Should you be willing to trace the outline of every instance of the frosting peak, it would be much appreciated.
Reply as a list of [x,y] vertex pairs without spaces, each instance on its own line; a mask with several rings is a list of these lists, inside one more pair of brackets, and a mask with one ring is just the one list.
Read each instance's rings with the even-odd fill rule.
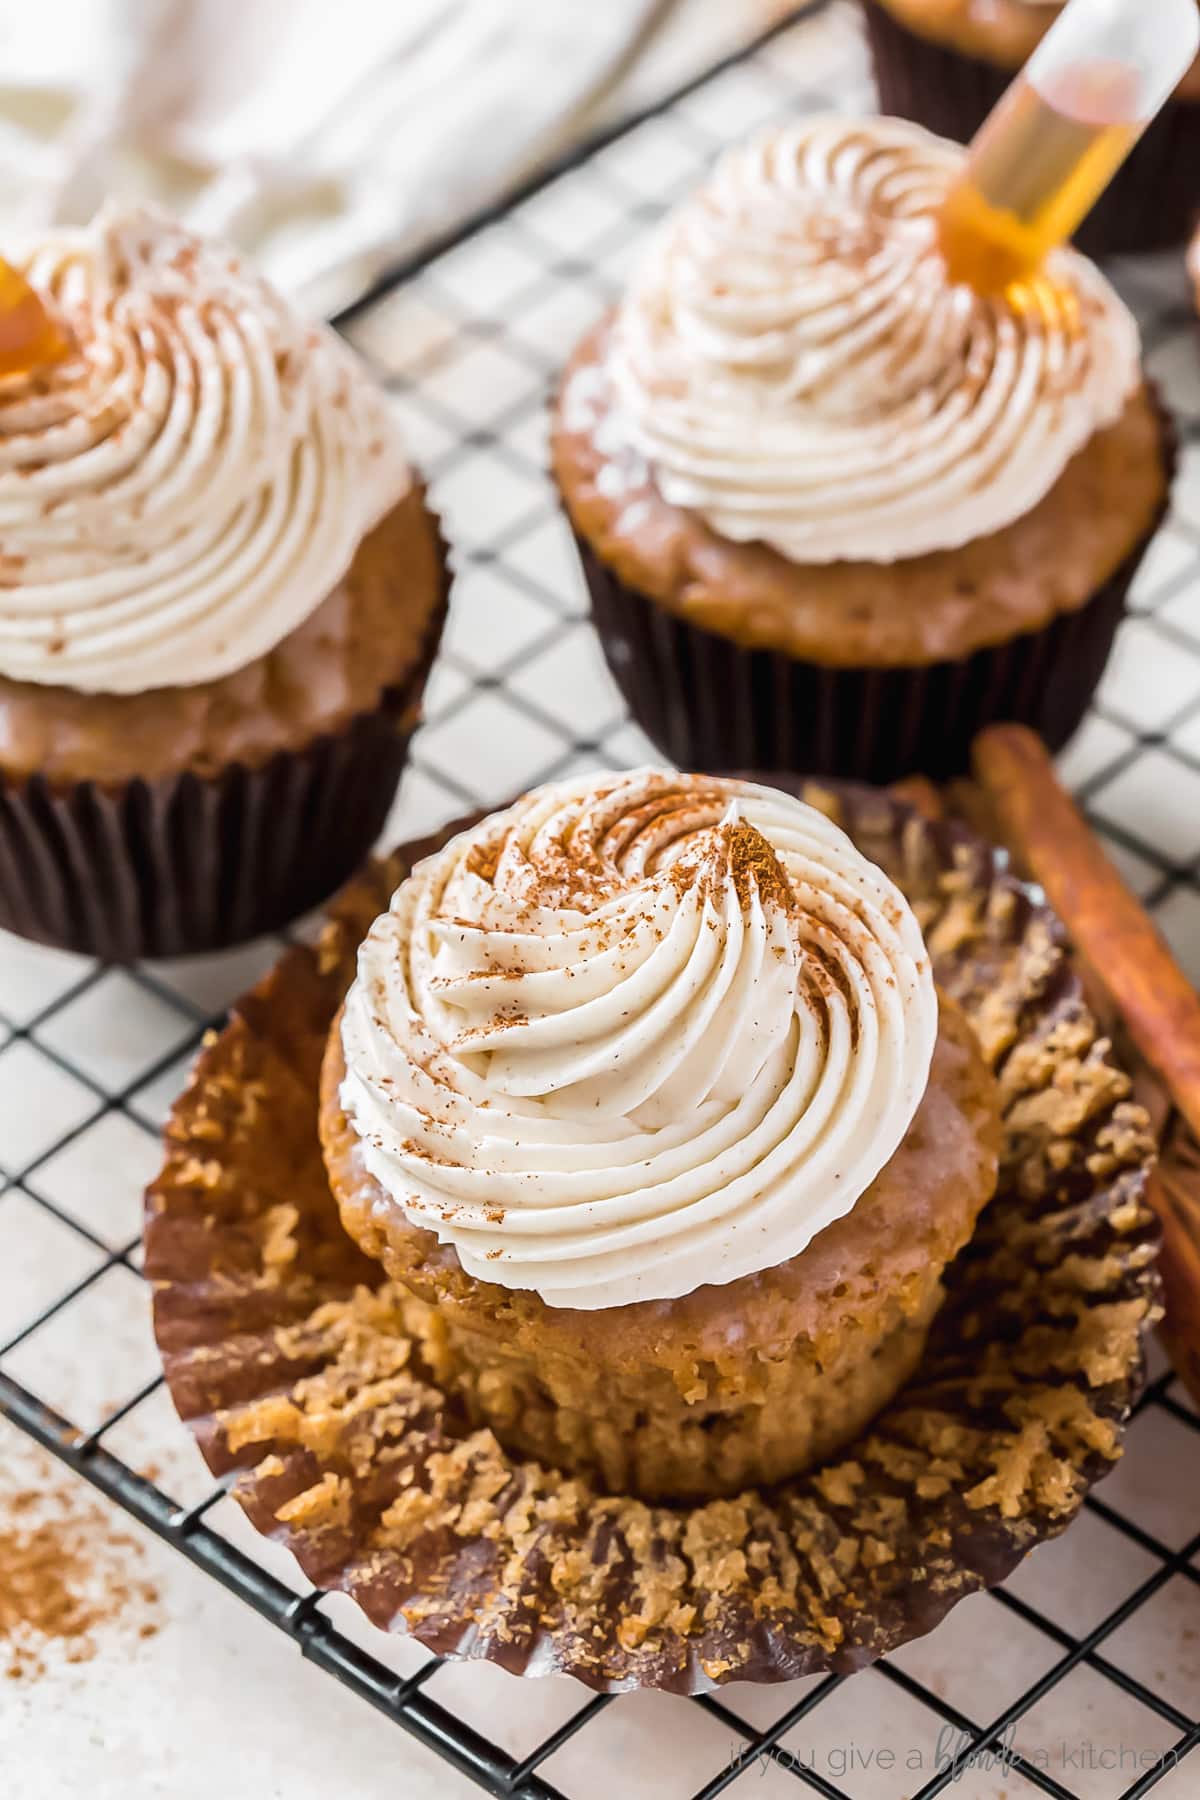
[[402,496],[412,478],[385,400],[329,328],[309,326],[227,247],[199,238],[156,210],[108,207],[85,229],[48,237],[26,261],[26,275],[71,330],[74,353],[50,369],[0,380],[0,674],[19,680],[122,693],[217,679],[263,656],[307,618],[347,571],[361,539]]
[[701,513],[717,532],[735,541],[762,540],[797,562],[891,561],[958,546],[1010,524],[1036,506],[1095,432],[1117,419],[1139,379],[1140,349],[1135,321],[1097,269],[1072,251],[1056,252],[1043,277],[1006,296],[984,298],[950,282],[936,242],[934,214],[962,160],[962,151],[898,120],[827,118],[790,125],[724,155],[707,184],[669,220],[615,319],[610,341],[611,445],[643,456],[666,500]]
[[915,919],[897,891],[822,814],[780,793],[741,782],[648,770],[550,785],[464,834],[415,870],[365,940],[342,1020],[343,1106],[360,1139],[365,1163],[394,1205],[455,1248],[464,1269],[481,1279],[538,1291],[551,1304],[587,1308],[676,1296],[786,1261],[853,1204],[897,1148],[924,1091],[938,1020],[932,978]]

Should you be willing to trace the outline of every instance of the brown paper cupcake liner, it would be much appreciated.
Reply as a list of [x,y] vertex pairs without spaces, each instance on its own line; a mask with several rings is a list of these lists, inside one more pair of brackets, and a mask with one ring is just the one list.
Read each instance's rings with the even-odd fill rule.
[[751,649],[690,623],[627,587],[577,538],[595,622],[609,667],[636,721],[658,748],[681,767],[713,771],[742,767],[785,769],[883,783],[917,772],[943,779],[966,771],[972,739],[987,724],[1008,720],[1029,724],[1057,751],[1079,726],[1106,666],[1143,548],[1077,613],[1059,615],[1050,626],[962,659],[909,668],[841,669],[810,663],[770,649]]
[[1178,430],[1155,389],[1169,493],[1151,528],[1112,576],[1077,612],[1058,614],[1049,625],[963,658],[914,667],[837,669],[768,649],[750,649],[686,620],[623,583],[578,533],[574,534],[591,600],[593,618],[611,672],[634,718],[654,744],[680,767],[696,770],[769,769],[884,784],[918,772],[940,780],[966,772],[974,735],[991,723],[1014,722],[1032,726],[1054,752],[1062,747],[1080,725],[1105,670],[1136,571],[1166,515],[1178,456]]
[[[1185,244],[1200,213],[1200,102],[1177,99],[1167,105],[1144,135],[1076,236],[1077,247],[1092,257],[1163,250]],[[915,121],[941,136],[967,144],[1009,86],[1016,72],[931,41],[901,24],[880,0],[863,0],[869,44],[882,112]]]
[[396,1292],[342,1231],[316,1136],[318,1073],[328,1026],[353,974],[356,945],[425,842],[374,866],[340,898],[318,946],[294,949],[244,1001],[202,1057],[168,1124],[166,1164],[147,1195],[146,1261],[155,1289],[155,1327],[170,1390],[215,1474],[239,1470],[233,1490],[258,1529],[289,1547],[314,1583],[351,1594],[374,1624],[454,1656],[489,1659],[516,1673],[567,1672],[601,1692],[648,1685],[689,1694],[732,1680],[774,1681],[859,1668],[937,1623],[960,1597],[1003,1578],[1032,1546],[1062,1530],[1119,1454],[1121,1430],[1143,1382],[1143,1333],[1160,1312],[1155,1225],[1144,1198],[1152,1140],[1084,1003],[1054,919],[980,842],[866,791],[802,788],[898,879],[918,910],[941,981],[966,1008],[1000,1080],[1006,1133],[1000,1187],[972,1243],[948,1273],[948,1297],[915,1377],[856,1443],[828,1465],[769,1489],[692,1505],[645,1504],[505,1452],[489,1431],[470,1428],[400,1328]]
[[353,718],[344,728],[253,766],[235,762],[208,776],[186,771],[176,776],[108,785],[87,781],[59,787],[38,776],[22,781],[0,780],[0,926],[32,940],[118,962],[218,949],[279,928],[327,898],[359,867],[383,829],[419,718],[420,700],[445,621],[449,583],[445,543],[441,539],[443,586],[416,666],[402,683],[384,689],[376,707]]

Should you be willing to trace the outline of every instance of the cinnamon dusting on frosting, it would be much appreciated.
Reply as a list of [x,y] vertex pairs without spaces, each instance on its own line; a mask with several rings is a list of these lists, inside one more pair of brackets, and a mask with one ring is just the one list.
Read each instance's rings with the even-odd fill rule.
[[923,1092],[938,1019],[929,966],[915,921],[899,894],[825,817],[779,793],[736,781],[645,771],[549,786],[456,840],[412,875],[367,938],[343,1016],[344,1104],[375,1180],[413,1218],[440,1220],[464,1267],[564,1306],[591,1308],[642,1297],[667,1298],[786,1260],[853,1204],[898,1145]]
[[[891,562],[965,545],[1010,525],[1034,509],[1092,437],[1118,420],[1141,378],[1137,323],[1099,271],[1073,251],[1056,252],[1043,275],[1006,296],[984,299],[950,281],[936,242],[935,213],[961,162],[961,150],[895,119],[848,120],[838,117],[790,123],[724,155],[704,187],[668,220],[616,316],[601,381],[609,393],[596,439],[613,479],[644,486],[646,468],[667,503],[699,513],[716,532],[735,543],[762,541],[797,563]],[[564,392],[564,417],[587,416],[596,370],[583,366]]]
[[745,907],[749,902],[751,888],[755,889],[764,905],[771,901],[786,911],[792,907],[794,895],[776,853],[765,837],[752,824],[740,822],[731,828],[729,839],[729,858],[734,886]]
[[265,282],[224,247],[196,237],[162,212],[112,205],[84,229],[49,233],[28,259],[25,275],[65,324],[73,351],[54,368],[0,382],[0,524],[5,539],[0,608],[0,674],[19,681],[122,694],[216,680],[254,663],[305,622],[345,575],[362,541],[409,490],[412,478],[388,404],[332,331],[312,332]]

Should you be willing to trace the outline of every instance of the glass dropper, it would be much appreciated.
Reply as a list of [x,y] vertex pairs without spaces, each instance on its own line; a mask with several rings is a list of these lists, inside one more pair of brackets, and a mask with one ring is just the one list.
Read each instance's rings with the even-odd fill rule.
[[1071,0],[972,142],[963,173],[951,187],[939,217],[939,239],[951,276],[983,293],[995,292],[1036,275],[1049,252],[1072,236],[1190,66],[1200,48],[1200,9],[1195,0]]
[[0,378],[31,371],[56,363],[66,356],[70,348],[69,338],[51,316],[41,298],[14,266],[0,257]]

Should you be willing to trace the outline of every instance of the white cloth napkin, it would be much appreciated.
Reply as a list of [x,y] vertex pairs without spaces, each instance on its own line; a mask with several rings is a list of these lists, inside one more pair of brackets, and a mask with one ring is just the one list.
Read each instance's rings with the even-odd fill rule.
[[0,7],[0,248],[40,224],[86,220],[106,193],[148,195],[165,201],[198,227],[228,236],[255,254],[271,276],[313,311],[331,311],[355,297],[384,266],[503,192],[568,136],[572,122],[620,72],[672,0],[4,0]]

